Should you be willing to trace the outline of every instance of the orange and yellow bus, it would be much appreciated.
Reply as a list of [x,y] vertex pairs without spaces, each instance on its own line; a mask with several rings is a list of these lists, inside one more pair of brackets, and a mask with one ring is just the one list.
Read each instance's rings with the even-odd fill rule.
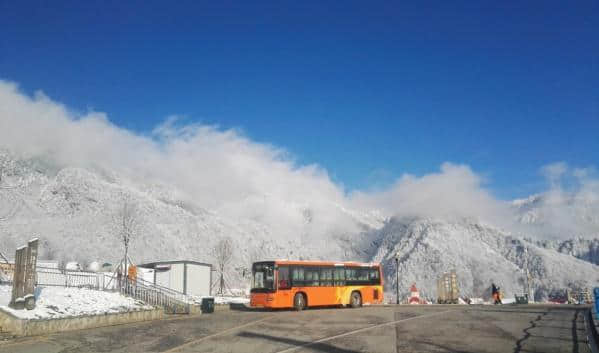
[[383,275],[381,265],[376,263],[340,262],[306,261],[298,261],[279,260],[275,261],[255,262],[252,267],[252,285],[250,299],[250,306],[255,307],[278,308],[293,308],[301,310],[307,307],[320,306],[348,305],[355,308],[367,304],[379,304],[383,302]]

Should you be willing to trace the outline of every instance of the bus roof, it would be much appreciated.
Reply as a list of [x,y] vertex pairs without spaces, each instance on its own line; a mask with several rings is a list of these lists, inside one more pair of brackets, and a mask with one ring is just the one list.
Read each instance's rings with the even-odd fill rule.
[[380,263],[376,263],[372,262],[368,263],[349,261],[344,261],[346,262],[340,261],[336,262],[332,261],[318,261],[298,260],[294,260],[280,259],[273,261],[278,265],[297,265],[320,266],[348,266],[367,267],[371,267],[380,266]]

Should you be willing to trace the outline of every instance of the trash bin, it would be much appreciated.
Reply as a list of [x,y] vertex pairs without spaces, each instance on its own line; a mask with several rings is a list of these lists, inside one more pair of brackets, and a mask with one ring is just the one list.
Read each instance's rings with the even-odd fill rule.
[[529,301],[528,294],[525,294],[521,296],[515,295],[515,300],[516,304],[528,304]]
[[204,313],[213,313],[214,311],[214,298],[212,297],[203,297],[201,303],[201,312]]

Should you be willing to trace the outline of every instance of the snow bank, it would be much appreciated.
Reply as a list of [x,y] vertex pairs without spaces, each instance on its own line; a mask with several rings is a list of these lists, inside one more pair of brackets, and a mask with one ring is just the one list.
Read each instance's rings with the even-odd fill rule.
[[240,297],[234,297],[218,296],[213,298],[215,298],[215,304],[249,304],[249,301],[250,302],[248,298]]
[[99,315],[109,313],[114,313],[132,311],[144,309],[151,309],[152,307],[145,304],[132,298],[126,297],[119,293],[99,291],[81,288],[49,287],[38,287],[35,294],[36,298],[36,308],[32,310],[13,310],[7,306],[10,301],[12,286],[0,285],[0,308],[22,319],[40,319],[59,318],[88,315]]
[[[227,296],[211,296],[206,298],[214,298],[214,303],[217,304],[249,304],[250,300],[249,299],[245,297]],[[196,297],[192,297],[193,301],[197,304],[201,304],[202,299],[207,297],[199,296],[194,296]]]
[[12,286],[4,285],[0,285],[0,306],[2,307],[7,306],[10,301],[11,297],[12,290]]

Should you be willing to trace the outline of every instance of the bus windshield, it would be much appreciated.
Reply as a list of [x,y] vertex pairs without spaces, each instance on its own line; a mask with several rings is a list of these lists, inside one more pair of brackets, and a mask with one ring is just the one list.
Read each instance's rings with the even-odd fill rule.
[[274,262],[261,262],[253,264],[252,273],[252,287],[251,292],[269,292],[274,291]]

